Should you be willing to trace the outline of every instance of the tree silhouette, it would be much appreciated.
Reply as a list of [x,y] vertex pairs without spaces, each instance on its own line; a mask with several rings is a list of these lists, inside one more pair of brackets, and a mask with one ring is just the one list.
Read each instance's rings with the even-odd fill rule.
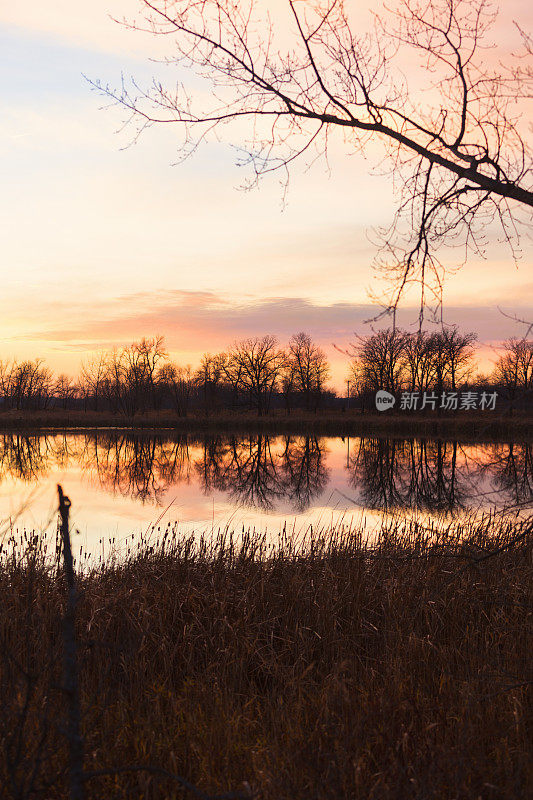
[[[143,0],[140,18],[124,25],[159,36],[173,44],[166,64],[186,68],[210,82],[212,92],[189,90],[180,82],[167,86],[156,80],[145,90],[135,81],[115,89],[93,80],[92,85],[125,108],[138,136],[145,127],[159,123],[178,124],[182,129],[181,153],[187,157],[204,141],[219,134],[220,126],[235,122],[235,137],[256,181],[272,170],[287,171],[295,159],[327,154],[328,138],[335,129],[342,131],[348,152],[370,152],[369,142],[378,140],[397,189],[397,211],[390,228],[382,232],[383,249],[375,264],[388,281],[382,298],[385,312],[393,313],[407,288],[414,283],[420,284],[420,318],[428,304],[441,305],[444,269],[438,253],[442,245],[460,243],[470,252],[483,253],[487,227],[496,220],[516,255],[521,207],[529,218],[533,202],[530,136],[525,104],[531,97],[531,38],[523,32],[522,52],[491,68],[487,55],[488,35],[496,19],[491,0],[401,0],[384,17],[375,16],[374,32],[360,36],[349,4],[339,0],[300,3],[293,0],[276,7],[276,19],[252,0]],[[407,80],[403,67],[413,55],[417,60],[413,75],[424,77],[423,85]]]
[[503,343],[504,351],[495,365],[494,376],[495,381],[501,385],[509,396],[512,408],[517,395],[533,391],[533,342],[524,339],[510,338]]
[[255,337],[235,343],[229,352],[227,361],[224,366],[224,373],[228,382],[249,399],[250,406],[256,409],[259,415],[269,411],[272,394],[275,388],[286,360],[285,354],[279,349],[276,337],[267,335],[262,337]]
[[314,401],[315,409],[320,400],[326,382],[330,374],[328,363],[324,351],[314,343],[309,335],[304,332],[301,332],[292,336],[289,341],[286,368],[288,375],[287,383],[291,386],[292,391],[296,391],[303,396],[305,407],[309,410]]

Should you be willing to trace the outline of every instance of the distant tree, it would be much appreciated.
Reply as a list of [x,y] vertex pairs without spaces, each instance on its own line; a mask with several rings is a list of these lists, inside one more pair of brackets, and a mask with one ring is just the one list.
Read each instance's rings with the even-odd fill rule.
[[303,396],[306,408],[310,409],[312,404],[316,407],[319,402],[326,383],[330,375],[330,369],[324,351],[314,343],[308,334],[301,332],[292,336],[289,342],[286,365],[292,377],[293,388]]
[[352,345],[352,354],[354,358],[351,365],[350,375],[358,393],[377,391],[381,389],[393,393],[400,390],[404,381],[404,370],[403,353],[405,334],[398,329],[389,328],[366,337],[359,337],[358,341]]
[[403,343],[403,356],[405,368],[406,383],[411,392],[422,391],[433,385],[435,374],[435,365],[432,356],[432,344],[431,339],[425,331],[419,331],[414,333],[405,333]]
[[106,355],[102,368],[104,377],[100,376],[100,363],[93,365],[91,373],[86,372],[86,379],[94,382],[97,373],[102,395],[113,411],[130,415],[157,407],[160,394],[158,390],[158,370],[167,357],[163,336],[157,336],[151,339],[144,338],[120,350],[116,349]]
[[241,395],[248,398],[250,406],[256,409],[259,415],[266,413],[270,409],[271,398],[282,372],[287,356],[278,348],[277,339],[269,334],[260,338],[256,337],[238,342],[230,349],[224,370],[229,382],[236,387]]
[[226,356],[222,353],[214,355],[207,353],[202,356],[200,366],[196,371],[194,377],[194,382],[199,391],[200,395],[203,399],[203,404],[206,409],[211,408],[215,405],[224,379],[224,367]]
[[42,359],[37,358],[33,361],[26,360],[20,363],[16,361],[4,363],[0,367],[0,374],[1,388],[4,399],[4,407],[20,410],[25,409],[41,410],[47,408],[53,389],[53,374],[45,365]]
[[494,381],[504,387],[511,401],[511,408],[517,396],[524,392],[533,391],[533,341],[512,337],[504,342],[504,352],[499,358],[495,366],[493,377]]
[[127,414],[131,411],[128,400],[128,389],[124,367],[121,354],[119,350],[115,348],[111,352],[106,354],[105,361],[105,371],[104,376],[101,382],[101,392],[104,399],[112,412]]
[[162,361],[168,357],[163,336],[157,336],[150,339],[142,338],[140,342],[136,342],[123,349],[121,356],[123,374],[128,390],[131,413],[143,412],[150,408],[156,408],[158,396],[157,387],[157,370]]
[[456,392],[459,384],[465,380],[470,371],[474,354],[473,345],[477,338],[476,334],[460,332],[457,326],[443,326],[442,329],[429,335],[427,342],[429,358],[431,366],[432,384],[426,388],[432,388],[439,394],[448,388]]
[[476,372],[473,378],[469,382],[473,387],[477,389],[484,390],[488,387],[491,387],[493,383],[493,375],[483,372]]
[[297,394],[297,383],[296,366],[293,360],[287,358],[284,364],[279,384],[280,390],[285,406],[286,411],[290,413],[294,405]]
[[163,391],[169,398],[172,406],[178,416],[182,417],[187,416],[194,382],[190,365],[184,368],[171,362],[163,365],[159,371],[158,376],[159,384]]
[[359,393],[384,389],[393,393],[405,388],[419,392],[431,390],[441,393],[447,388],[456,391],[459,385],[471,374],[476,334],[460,332],[457,326],[443,326],[441,330],[430,333],[423,331],[409,333],[400,329],[388,329],[360,339],[351,349],[355,356],[350,369],[350,380]]
[[79,388],[78,384],[71,378],[64,374],[62,374],[57,377],[53,386],[52,393],[56,401],[59,401],[60,406],[65,410],[68,408],[72,400],[78,396]]
[[231,395],[231,402],[233,409],[237,406],[239,399],[239,394],[241,390],[241,376],[243,371],[242,360],[232,360],[230,353],[224,353],[222,361],[222,370],[224,378],[224,381]]
[[472,363],[474,356],[474,345],[477,340],[477,334],[470,332],[461,332],[456,324],[455,326],[443,326],[437,335],[441,338],[443,344],[447,369],[448,386],[455,392],[459,386],[472,373]]
[[10,399],[9,378],[11,370],[10,362],[1,360],[0,363],[0,393],[2,398],[3,408],[6,409],[10,407]]
[[99,353],[90,359],[82,365],[80,380],[80,390],[85,401],[85,409],[91,400],[94,410],[98,412],[102,392],[103,384],[106,378],[107,364],[107,355],[104,353]]

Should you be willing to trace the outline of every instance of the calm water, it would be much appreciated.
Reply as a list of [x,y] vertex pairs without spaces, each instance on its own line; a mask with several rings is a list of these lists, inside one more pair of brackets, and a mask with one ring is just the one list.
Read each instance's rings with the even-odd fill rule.
[[238,532],[244,526],[276,535],[284,527],[295,534],[309,528],[365,519],[370,526],[387,513],[449,517],[511,505],[523,509],[533,507],[533,444],[466,445],[450,442],[369,438],[276,437],[253,435],[202,437],[130,435],[110,430],[95,434],[47,435],[38,436],[8,435],[0,437],[0,514],[3,529],[55,529],[56,485],[60,481],[72,501],[73,525],[80,531],[76,542],[94,552],[104,539],[124,540],[127,535],[178,521],[181,532],[209,533],[227,525]]

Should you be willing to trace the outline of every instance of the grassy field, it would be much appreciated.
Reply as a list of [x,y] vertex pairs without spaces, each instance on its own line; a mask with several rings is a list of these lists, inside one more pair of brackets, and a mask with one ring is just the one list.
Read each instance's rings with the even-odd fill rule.
[[213,414],[195,413],[181,418],[170,412],[152,412],[132,417],[111,414],[107,412],[49,410],[40,412],[26,411],[10,411],[0,413],[0,432],[43,432],[54,430],[96,429],[106,427],[114,427],[138,431],[153,431],[200,432],[211,434],[236,432],[338,436],[380,435],[385,436],[414,436],[481,441],[533,441],[533,412],[516,412],[512,415],[486,411],[460,412],[454,415],[440,416],[433,412],[413,414],[399,412],[369,413],[362,414],[355,410],[341,411],[322,410],[317,413],[294,411],[290,414],[280,410],[260,417],[250,412],[222,412]]
[[[238,545],[227,537],[210,544],[172,538],[134,541],[128,559],[87,570],[80,578],[81,597],[77,610],[87,798],[176,798],[190,796],[168,772],[182,776],[208,795],[231,791],[272,800],[411,798],[524,798],[531,795],[531,613],[533,524],[494,518],[444,530],[400,527],[384,530],[375,544],[364,544],[356,531],[333,531],[294,547],[287,539],[274,547],[247,535]],[[0,576],[1,674],[0,697],[0,797],[66,799],[65,693],[61,689],[61,620],[65,594],[63,572],[37,540],[21,541],[4,551]],[[89,777],[119,767],[124,771]]]

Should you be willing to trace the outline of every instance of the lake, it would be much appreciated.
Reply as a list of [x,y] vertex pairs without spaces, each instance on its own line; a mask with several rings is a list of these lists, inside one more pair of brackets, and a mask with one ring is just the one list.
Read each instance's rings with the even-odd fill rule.
[[180,532],[210,535],[226,527],[237,532],[251,528],[275,537],[284,529],[292,536],[300,535],[312,525],[315,530],[332,525],[365,523],[370,530],[387,514],[445,519],[510,507],[523,511],[533,506],[533,445],[529,443],[501,444],[463,444],[449,441],[299,436],[234,435],[200,436],[134,434],[116,430],[93,432],[39,435],[7,434],[0,437],[0,515],[4,537],[19,531],[55,531],[58,482],[72,500],[72,523],[77,532],[75,546],[92,555],[143,531],[177,525]]

